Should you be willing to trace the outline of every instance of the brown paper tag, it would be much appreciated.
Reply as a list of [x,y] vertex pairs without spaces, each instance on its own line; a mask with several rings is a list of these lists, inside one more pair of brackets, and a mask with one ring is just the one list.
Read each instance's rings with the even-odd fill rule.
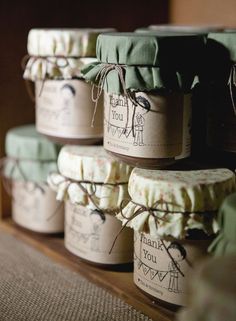
[[106,93],[104,95],[104,106],[105,110],[104,129],[104,148],[112,152],[128,156],[150,158],[171,158],[180,155],[182,151],[183,127],[183,95],[173,94],[166,96],[161,96],[154,94],[148,94],[140,92],[136,94],[136,98],[143,107],[139,106],[134,107],[133,103],[124,96]]
[[191,101],[192,95],[190,94],[186,94],[185,96],[184,94],[183,113],[183,127],[182,146],[182,150],[181,155],[177,156],[176,159],[177,160],[186,158],[190,156],[191,154],[191,143],[192,135],[191,137],[192,117],[192,106]]
[[12,188],[12,212],[13,220],[19,225],[34,231],[44,233],[58,233],[64,231],[64,207],[62,203],[56,200],[56,195],[47,185],[43,184],[38,186],[31,182],[13,181]]
[[38,131],[46,135],[65,138],[84,139],[103,137],[103,101],[102,96],[99,102],[95,117],[94,127],[91,126],[94,110],[94,104],[91,99],[91,86],[84,81],[80,80],[46,80],[44,84],[40,81],[36,81],[36,126]]
[[89,261],[102,264],[118,264],[129,263],[133,261],[133,231],[129,228],[124,229],[117,240],[111,254],[109,254],[114,239],[121,227],[121,222],[113,216],[109,214],[102,215],[96,211],[92,211],[83,206],[73,205],[69,202],[66,202],[66,206],[65,219],[66,223],[65,230],[65,247],[74,254]]
[[[187,240],[171,242],[164,241],[164,246],[160,239],[151,237],[144,233],[135,232],[134,237],[134,281],[137,286],[147,293],[158,299],[177,305],[185,305],[188,293],[187,288],[188,279],[190,279],[194,272],[194,267],[198,262],[198,261],[207,256],[207,248],[209,245],[209,241],[193,241]],[[168,248],[169,256],[165,248],[165,247]]]

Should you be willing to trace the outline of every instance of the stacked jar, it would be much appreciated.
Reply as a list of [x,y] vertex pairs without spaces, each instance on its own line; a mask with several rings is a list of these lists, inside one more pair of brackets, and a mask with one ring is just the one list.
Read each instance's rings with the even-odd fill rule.
[[[85,79],[96,84],[104,90],[104,148],[120,160],[142,168],[164,168],[176,162],[176,160],[188,157],[190,153],[190,141],[189,137],[190,125],[190,114],[188,104],[184,104],[185,94],[190,93],[198,68],[198,58],[203,49],[203,40],[201,36],[188,34],[163,33],[157,34],[141,33],[137,34],[118,33],[99,35],[97,43],[97,56],[98,62],[90,65],[82,70]],[[99,102],[99,94],[96,101]]]
[[56,233],[63,232],[64,228],[64,210],[63,203],[56,200],[56,195],[48,186],[47,181],[47,177],[50,172],[57,170],[57,158],[59,151],[59,146],[51,142],[41,135],[37,133],[33,125],[27,125],[9,130],[6,137],[6,153],[7,157],[4,160],[3,178],[6,186],[10,187],[9,191],[12,197],[12,216],[14,221],[19,225],[30,230],[43,233]]
[[[200,77],[196,77],[190,93],[184,95],[184,99],[183,140],[183,152],[178,158],[185,158],[191,155],[193,159],[202,161],[203,155],[206,155],[207,148],[206,139],[207,125],[206,127],[207,92],[206,87],[201,83]],[[207,35],[211,32],[219,32],[223,29],[218,26],[203,26],[171,25],[153,25],[146,28],[141,28],[136,30],[137,33],[160,35],[171,34],[176,36],[188,34],[197,35],[202,38],[203,43],[205,44],[207,40]],[[197,59],[195,62],[197,70],[200,75],[205,71],[205,59],[206,49],[204,45],[203,50],[199,50]]]
[[142,170],[135,168],[132,173],[129,182],[129,193],[131,200],[118,216],[125,225],[132,227],[135,231],[134,258],[134,281],[137,286],[157,301],[170,303],[170,307],[185,305],[187,296],[186,285],[194,272],[194,266],[201,259],[207,256],[207,250],[212,238],[219,230],[217,222],[217,211],[225,197],[236,190],[234,173],[227,169],[196,170],[192,171],[160,171]]
[[[97,43],[97,54],[98,62],[91,64],[81,71],[86,79],[104,90],[104,148],[116,158],[130,164],[137,166],[131,173],[128,189],[131,200],[127,206],[123,206],[117,217],[123,222],[124,227],[129,226],[135,230],[134,243],[134,283],[152,299],[173,308],[186,304],[186,283],[194,271],[195,264],[207,255],[207,249],[212,239],[220,229],[216,219],[216,213],[225,197],[236,190],[235,174],[226,168],[216,169],[181,171],[163,170],[179,159],[189,156],[186,152],[184,134],[186,127],[184,119],[184,110],[187,105],[184,101],[184,95],[189,94],[197,76],[199,76],[205,46],[205,37],[201,34],[162,32],[143,32],[131,34],[122,33],[99,35]],[[99,93],[94,101],[96,105],[99,100]]]
[[28,56],[25,64],[24,79],[35,82],[36,124],[37,131],[47,136],[52,140],[62,144],[68,143],[75,144],[90,144],[101,142],[103,137],[103,120],[102,99],[97,109],[96,118],[91,126],[94,110],[94,106],[91,100],[91,86],[84,81],[81,72],[81,68],[90,62],[95,61],[96,51],[96,41],[98,34],[103,32],[112,31],[112,29],[33,29],[29,31],[28,40]]
[[113,247],[114,240],[121,228],[121,224],[115,216],[119,211],[121,204],[129,201],[128,190],[128,181],[131,170],[129,166],[114,160],[105,153],[103,147],[99,146],[64,146],[59,154],[58,163],[59,173],[53,173],[49,176],[48,181],[51,188],[57,192],[57,200],[66,201],[65,220],[65,245],[68,250],[77,256],[91,263],[106,267],[129,263],[133,262],[133,234],[131,228],[125,228]]

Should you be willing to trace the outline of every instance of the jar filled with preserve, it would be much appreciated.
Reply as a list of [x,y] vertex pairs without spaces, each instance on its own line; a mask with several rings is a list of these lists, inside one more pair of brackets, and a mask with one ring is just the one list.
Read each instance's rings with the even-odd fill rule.
[[51,190],[47,183],[47,177],[50,172],[57,170],[57,159],[60,147],[46,139],[45,137],[37,133],[33,125],[26,125],[8,130],[6,137],[6,157],[3,161],[3,182],[12,199],[12,219],[20,226],[36,232],[51,234],[52,233],[61,233],[64,229],[64,210],[63,203],[56,200],[56,193]]
[[99,87],[98,95],[94,94],[93,99],[96,105],[99,101],[100,94],[104,88],[104,146],[107,151],[120,160],[135,166],[145,168],[164,168],[176,162],[183,152],[183,134],[185,129],[184,120],[184,104],[185,94],[190,92],[197,72],[198,66],[197,58],[203,46],[202,37],[197,35],[153,34],[124,33],[100,34],[97,43],[97,57],[98,61],[87,66],[82,71],[86,80]]
[[114,239],[121,228],[121,223],[116,217],[122,203],[129,201],[128,190],[128,181],[131,169],[128,165],[119,162],[109,157],[101,146],[64,146],[61,151],[58,160],[58,166],[59,172],[50,174],[48,180],[49,184],[53,190],[57,192],[57,200],[65,200],[65,247],[71,252],[77,256],[90,263],[105,267],[131,263],[133,262],[133,232],[131,228],[126,227],[111,251]]
[[236,189],[234,173],[227,169],[220,169],[185,171],[177,171],[145,170],[135,168],[131,174],[128,188],[131,200],[125,208],[118,214],[118,218],[123,221],[124,226],[131,226],[134,230],[134,284],[155,301],[171,308],[185,305],[188,294],[186,285],[195,272],[195,265],[207,256],[207,249],[212,239],[219,229],[217,221],[217,211],[224,198]]
[[81,73],[81,68],[88,63],[96,60],[96,40],[98,35],[103,32],[112,31],[112,29],[33,29],[29,31],[28,40],[28,53],[23,62],[24,66],[24,79],[26,80],[27,88],[31,88],[29,81],[33,81],[35,84],[36,126],[38,132],[47,136],[58,143],[91,144],[102,141],[103,135],[103,101],[101,100],[97,109],[96,118],[91,126],[94,111],[94,107],[91,101],[91,86],[85,82]]

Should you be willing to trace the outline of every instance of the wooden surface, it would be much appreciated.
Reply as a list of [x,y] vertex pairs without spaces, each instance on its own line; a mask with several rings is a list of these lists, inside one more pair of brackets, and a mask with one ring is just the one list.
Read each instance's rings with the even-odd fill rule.
[[224,1],[220,0],[171,0],[169,6],[169,22],[177,24],[181,24],[220,25],[231,27],[236,27],[236,0],[228,0]]
[[55,261],[82,275],[92,282],[106,289],[112,293],[118,296],[136,309],[147,315],[155,321],[174,321],[174,312],[162,308],[153,303],[137,289],[132,280],[132,271],[110,271],[95,267],[91,265],[87,264],[80,260],[75,256],[71,254],[64,248],[63,237],[55,236],[47,236],[36,233],[30,232],[15,225],[11,219],[0,221],[0,229],[27,243],[43,253]]

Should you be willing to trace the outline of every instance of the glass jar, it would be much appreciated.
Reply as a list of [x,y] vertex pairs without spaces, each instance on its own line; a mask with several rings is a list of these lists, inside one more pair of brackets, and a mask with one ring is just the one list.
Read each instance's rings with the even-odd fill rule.
[[203,258],[207,256],[207,249],[213,237],[220,230],[217,221],[217,211],[224,198],[235,190],[236,186],[234,173],[227,169],[220,169],[185,171],[143,170],[136,168],[131,173],[128,187],[131,200],[118,216],[121,221],[135,230],[134,241],[134,281],[137,286],[155,301],[174,309],[178,306],[185,305],[188,294],[186,285],[188,279],[192,277],[195,265]]
[[[168,33],[157,33],[118,33],[99,35],[97,43],[97,55],[98,63],[89,65],[82,70],[85,79],[97,85],[104,90],[104,146],[107,151],[117,158],[133,166],[144,168],[165,168],[180,159],[188,157],[190,153],[190,143],[191,109],[188,97],[199,66],[195,53],[200,53],[203,48],[203,37],[196,35]],[[99,102],[99,94],[95,100]]]
[[96,118],[93,122],[94,107],[91,97],[91,86],[85,82],[80,72],[81,68],[90,62],[95,61],[96,52],[95,49],[97,36],[103,32],[111,31],[114,29],[33,29],[29,31],[28,40],[28,59],[25,66],[24,77],[27,81],[32,80],[35,84],[36,124],[37,131],[47,136],[52,140],[61,144],[92,144],[101,142],[103,137],[103,102],[101,98],[96,114]]
[[50,172],[56,170],[57,166],[56,162],[60,147],[56,145],[37,133],[33,125],[27,125],[9,130],[6,137],[6,151],[7,157],[4,162],[4,176],[11,182],[12,212],[12,219],[19,225],[33,231],[43,233],[61,233],[64,229],[64,204],[56,200],[56,194],[47,186],[47,177]]
[[134,262],[133,261],[133,233],[132,229],[128,228],[123,229],[116,242],[113,244],[116,236],[122,228],[121,222],[115,216],[121,205],[129,199],[128,190],[128,181],[131,169],[128,165],[118,162],[109,156],[101,146],[64,146],[59,154],[58,163],[59,173],[51,173],[48,179],[49,184],[53,190],[57,192],[57,199],[66,201],[65,222],[65,246],[70,252],[92,264],[96,264],[106,267]]

